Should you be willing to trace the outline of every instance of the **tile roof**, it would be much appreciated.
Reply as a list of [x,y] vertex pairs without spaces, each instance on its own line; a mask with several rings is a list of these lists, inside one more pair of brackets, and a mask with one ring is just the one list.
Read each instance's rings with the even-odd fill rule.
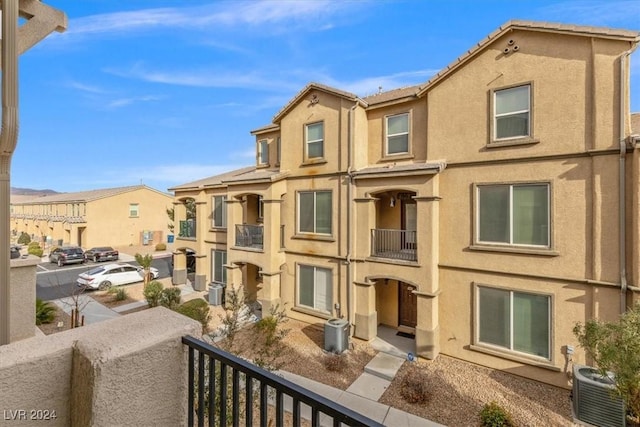
[[417,98],[417,95],[423,85],[415,85],[413,86],[405,87],[382,92],[376,93],[376,94],[364,97],[363,100],[367,103],[369,107],[374,107],[391,102],[399,100],[404,100],[410,98]]
[[255,135],[258,134],[270,132],[279,130],[280,126],[272,123],[255,129],[250,132],[250,133]]
[[78,192],[60,193],[43,196],[33,196],[27,199],[22,196],[18,199],[17,196],[11,196],[11,204],[44,204],[70,202],[87,202],[117,195],[141,189],[146,189],[171,197],[171,195],[159,191],[145,185],[132,186],[112,188],[91,190]]
[[432,162],[418,163],[411,163],[401,164],[391,163],[384,165],[379,165],[371,167],[367,167],[354,172],[353,173],[355,179],[362,178],[372,178],[392,175],[397,176],[426,173],[438,173],[444,170],[446,166],[446,161],[430,161]]
[[197,189],[201,189],[205,187],[212,187],[222,185],[223,181],[238,175],[242,175],[256,170],[255,165],[246,167],[230,171],[218,175],[212,176],[195,181],[183,184],[169,188],[169,191],[184,190]]

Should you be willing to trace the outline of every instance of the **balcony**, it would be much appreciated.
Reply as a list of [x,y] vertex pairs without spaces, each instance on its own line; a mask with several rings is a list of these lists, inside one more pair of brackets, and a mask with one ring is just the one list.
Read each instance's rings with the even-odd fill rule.
[[417,261],[417,253],[416,249],[417,243],[417,236],[416,231],[412,230],[378,229],[371,229],[371,256],[381,258],[406,261]]
[[264,230],[262,225],[250,225],[244,224],[242,225],[235,225],[235,246],[237,247],[257,249],[263,250],[263,244]]
[[196,239],[196,229],[194,220],[184,220],[179,222],[179,232],[178,237],[183,238],[187,238]]
[[186,335],[181,341],[189,348],[188,383],[188,426],[221,425],[257,425],[264,426],[271,425],[280,426],[289,425],[298,426],[302,425],[302,419],[310,420],[313,426],[323,425],[344,426],[361,426],[382,427],[382,425],[349,409],[256,366],[231,354]]

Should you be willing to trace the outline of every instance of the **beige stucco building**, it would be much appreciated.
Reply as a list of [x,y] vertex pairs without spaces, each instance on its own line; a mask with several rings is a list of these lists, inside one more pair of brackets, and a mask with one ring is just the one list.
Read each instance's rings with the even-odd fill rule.
[[[640,40],[638,32],[512,20],[495,31],[424,84],[363,97],[319,84],[309,84],[275,115],[272,123],[251,132],[256,138],[256,165],[172,188],[175,192],[176,222],[183,222],[176,247],[196,251],[196,287],[215,282],[244,287],[266,309],[283,303],[290,317],[317,323],[336,316],[348,319],[353,336],[370,341],[381,324],[414,335],[416,354],[431,359],[441,353],[556,385],[567,387],[571,362],[585,363],[585,357],[571,331],[575,324],[594,317],[611,320],[640,297],[640,136],[632,131],[629,107],[629,56]],[[174,276],[176,284],[186,280],[186,259],[177,255]],[[187,221],[185,200],[194,199],[197,218]]]
[[105,245],[118,246],[154,244],[166,241],[169,220],[165,211],[172,206],[172,196],[144,185],[132,186],[39,196],[11,196],[11,220],[10,227],[15,238],[25,231],[34,239],[50,245],[76,245],[86,248]]

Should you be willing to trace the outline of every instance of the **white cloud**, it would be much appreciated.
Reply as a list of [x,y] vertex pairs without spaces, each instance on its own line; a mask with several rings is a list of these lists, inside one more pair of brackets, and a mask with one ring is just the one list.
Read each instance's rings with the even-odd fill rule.
[[66,82],[66,86],[70,88],[76,89],[80,91],[85,92],[92,94],[105,94],[109,92],[97,86],[87,84],[76,81],[71,81],[67,83]]
[[125,98],[121,98],[113,100],[107,103],[107,108],[117,108],[130,105],[135,103],[142,102],[147,102],[158,101],[164,98],[160,96],[146,95],[148,96],[142,96]]

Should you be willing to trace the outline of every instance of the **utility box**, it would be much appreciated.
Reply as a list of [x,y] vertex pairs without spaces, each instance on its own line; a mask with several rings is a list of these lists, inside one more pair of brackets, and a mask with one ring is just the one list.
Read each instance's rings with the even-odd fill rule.
[[349,334],[350,328],[347,319],[333,318],[327,321],[324,326],[324,350],[338,354],[343,352],[348,349],[349,341]]
[[219,306],[224,304],[224,287],[217,283],[212,283],[209,287],[209,295],[208,300],[210,305]]

